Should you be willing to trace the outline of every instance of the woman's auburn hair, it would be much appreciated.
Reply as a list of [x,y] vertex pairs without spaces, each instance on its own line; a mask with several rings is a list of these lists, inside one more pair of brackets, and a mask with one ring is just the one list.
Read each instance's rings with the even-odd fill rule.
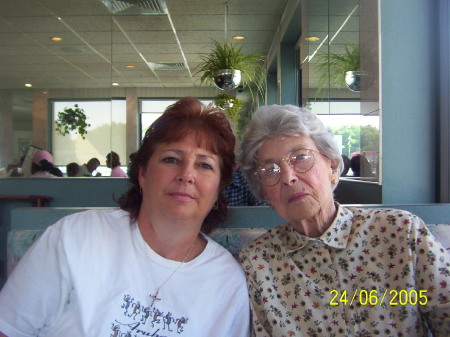
[[128,191],[121,196],[117,202],[121,209],[129,212],[131,221],[136,221],[139,213],[142,201],[141,189],[139,183],[139,168],[145,169],[158,144],[165,143],[170,143],[182,140],[191,134],[195,134],[198,145],[219,156],[220,166],[220,173],[219,198],[217,204],[206,217],[202,225],[202,231],[207,234],[226,219],[227,211],[227,202],[221,193],[231,181],[235,164],[235,138],[227,118],[221,110],[211,105],[205,107],[198,99],[191,97],[186,97],[167,107],[164,112],[147,130],[141,145],[132,160],[131,164],[134,169],[130,170],[131,174],[129,178],[131,185]]

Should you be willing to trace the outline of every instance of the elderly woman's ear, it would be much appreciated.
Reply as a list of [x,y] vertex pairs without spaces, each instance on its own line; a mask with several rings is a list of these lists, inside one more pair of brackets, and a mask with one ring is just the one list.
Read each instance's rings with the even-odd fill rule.
[[330,180],[332,185],[336,185],[338,183],[339,175],[337,172],[337,169],[333,169],[330,175]]
[[337,172],[339,171],[339,167],[340,161],[337,159],[330,159],[330,165],[332,170]]
[[331,167],[330,180],[332,184],[332,185],[336,185],[338,183],[340,174],[339,169],[339,162],[340,161],[331,159]]

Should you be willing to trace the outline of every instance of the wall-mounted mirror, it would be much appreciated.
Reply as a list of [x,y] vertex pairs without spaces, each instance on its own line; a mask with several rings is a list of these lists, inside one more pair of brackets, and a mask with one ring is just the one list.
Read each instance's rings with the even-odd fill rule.
[[[267,54],[288,1],[284,0],[237,0],[228,2],[227,11],[223,0],[154,0],[67,0],[63,1],[43,0],[30,0],[14,1],[0,0],[0,168],[6,168],[10,163],[18,161],[29,144],[54,152],[56,165],[65,166],[68,160],[84,164],[90,157],[98,156],[104,166],[107,149],[120,153],[122,165],[126,165],[128,155],[136,150],[142,128],[139,104],[140,99],[177,98],[188,95],[203,98],[214,98],[219,90],[200,83],[201,74],[196,74],[196,67],[200,59],[200,54],[209,52],[212,40],[231,42],[234,35],[244,36],[242,52]],[[53,119],[60,108],[71,107],[75,104],[82,105],[96,127],[89,130],[85,141],[72,135],[62,137],[55,135]],[[109,110],[91,108],[93,102],[110,102]],[[118,112],[113,107],[115,101],[125,102]],[[112,128],[116,124],[124,124],[124,130]]]
[[303,19],[302,24],[302,34],[300,42],[300,60],[302,71],[302,104],[316,113],[335,134],[343,156],[351,161],[351,166],[345,178],[379,183],[380,153],[380,129],[378,91],[378,56],[377,5],[370,1],[358,0],[335,1],[329,0],[309,0],[302,2]]

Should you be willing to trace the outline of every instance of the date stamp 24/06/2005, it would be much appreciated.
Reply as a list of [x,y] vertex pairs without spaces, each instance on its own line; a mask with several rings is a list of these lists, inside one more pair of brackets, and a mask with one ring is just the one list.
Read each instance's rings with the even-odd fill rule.
[[392,306],[401,305],[425,305],[428,301],[426,294],[428,290],[390,290],[386,289],[383,293],[376,290],[355,289],[352,294],[346,290],[341,291],[335,290],[331,290],[330,293],[333,296],[329,304],[332,305],[352,305],[358,303],[361,305],[381,305],[385,303]]

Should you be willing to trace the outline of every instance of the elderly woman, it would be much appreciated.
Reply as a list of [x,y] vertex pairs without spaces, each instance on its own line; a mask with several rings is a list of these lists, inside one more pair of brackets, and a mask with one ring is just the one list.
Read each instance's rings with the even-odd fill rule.
[[120,209],[108,210],[93,210],[68,216],[49,228],[19,263],[0,294],[0,336],[20,336],[196,336],[249,337],[250,308],[244,272],[229,252],[205,235],[223,220],[227,207],[220,193],[231,180],[234,163],[234,136],[225,116],[211,107],[205,108],[195,98],[184,98],[168,108],[162,116],[149,128],[133,162],[138,167],[130,178],[131,188],[119,200]]
[[331,134],[314,114],[307,110],[290,105],[278,106],[261,107],[252,117],[242,141],[242,169],[255,194],[269,203],[286,222],[275,227],[243,249],[240,255],[240,261],[246,273],[251,302],[254,332],[256,336],[424,336],[424,320],[437,336],[450,336],[450,256],[428,231],[422,220],[410,213],[391,209],[363,209],[343,207],[334,201],[333,192],[338,182],[342,165],[341,156]]

